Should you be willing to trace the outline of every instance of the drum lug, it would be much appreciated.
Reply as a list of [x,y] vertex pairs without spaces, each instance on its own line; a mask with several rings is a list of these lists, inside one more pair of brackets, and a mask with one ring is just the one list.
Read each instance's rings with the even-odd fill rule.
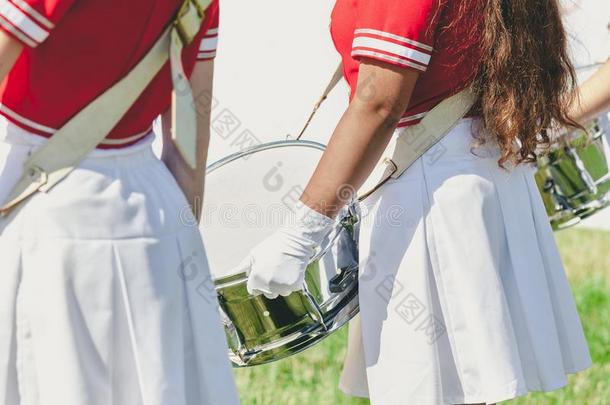
[[336,294],[345,292],[357,279],[358,274],[357,273],[357,267],[345,267],[340,269],[339,273],[333,277],[329,281],[329,289],[331,293],[336,293]]
[[555,183],[553,179],[552,178],[548,178],[544,183],[543,187],[543,191],[549,193],[554,193],[555,191]]
[[347,206],[348,214],[341,221],[344,227],[352,226],[355,227],[359,225],[360,219],[360,214],[358,205],[358,202],[352,202]]
[[329,329],[325,322],[323,313],[321,308],[317,302],[315,298],[310,292],[305,284],[303,287],[303,291],[310,307],[313,311],[312,311],[315,316],[315,321],[319,322],[326,331],[330,330]]
[[[237,328],[225,311],[222,304],[222,299],[219,299],[219,310],[221,321],[224,326],[226,336],[232,353],[239,358],[239,366],[247,366],[248,364],[257,353],[252,353],[247,350]],[[218,298],[222,298],[221,294]]]
[[567,147],[566,151],[573,160],[576,166],[579,170],[579,174],[582,180],[585,184],[591,194],[596,195],[598,192],[598,188],[596,183],[587,169],[584,162],[579,155],[575,148],[571,147]]
[[566,211],[572,211],[572,208],[569,202],[568,198],[560,194],[560,193],[557,189],[555,182],[552,178],[548,178],[545,182],[543,186],[542,191],[550,194],[555,206],[554,209],[561,212]]

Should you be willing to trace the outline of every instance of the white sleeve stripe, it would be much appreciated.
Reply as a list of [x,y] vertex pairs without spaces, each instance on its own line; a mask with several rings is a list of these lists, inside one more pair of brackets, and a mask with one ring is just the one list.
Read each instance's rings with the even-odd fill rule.
[[48,37],[49,33],[48,31],[44,29],[34,21],[20,9],[13,4],[7,1],[2,1],[0,4],[0,14],[8,21],[36,42],[41,43]]
[[426,67],[421,65],[402,58],[389,55],[369,50],[359,49],[354,49],[352,52],[352,56],[363,56],[370,57],[386,61],[397,63],[406,66],[414,68],[424,72],[426,71]]
[[197,59],[210,59],[215,57],[216,55],[216,51],[211,51],[207,52],[202,52],[198,53]]
[[125,145],[129,143],[132,143],[144,137],[150,132],[150,127],[148,130],[141,133],[126,137],[117,139],[113,138],[112,139],[108,138],[103,139],[100,143],[100,145],[112,146],[116,146]]
[[427,66],[431,58],[429,54],[424,53],[412,48],[397,44],[396,43],[380,39],[368,37],[356,37],[353,42],[353,48],[369,48],[378,51],[382,51],[415,61]]
[[219,30],[218,28],[211,28],[213,29],[209,29],[206,33],[205,36],[209,36],[216,35],[218,34]]
[[37,11],[31,6],[23,0],[10,0],[18,7],[24,11],[24,12],[44,26],[49,29],[53,29],[55,27],[53,23],[44,16]]
[[0,14],[0,26],[2,27],[12,34],[20,40],[27,45],[31,47],[36,47],[37,43],[35,42],[11,24],[10,22],[6,21],[4,17]]
[[44,133],[52,134],[58,131],[57,129],[51,128],[35,122],[31,120],[20,115],[7,107],[3,104],[0,104],[0,113],[26,126]]
[[364,34],[370,34],[392,39],[417,47],[423,50],[431,52],[433,51],[433,47],[411,39],[390,33],[378,30],[372,29],[356,29],[354,33],[356,36]]
[[211,37],[209,38],[203,38],[200,44],[199,51],[203,52],[216,50],[217,49],[218,41],[218,37]]

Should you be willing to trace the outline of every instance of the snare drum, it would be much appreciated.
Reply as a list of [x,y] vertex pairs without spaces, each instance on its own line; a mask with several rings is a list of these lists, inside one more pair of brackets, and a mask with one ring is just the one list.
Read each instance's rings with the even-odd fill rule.
[[232,272],[253,247],[288,221],[296,220],[291,208],[297,202],[323,153],[325,146],[307,141],[282,141],[262,145],[227,157],[211,165],[207,172],[204,210],[201,227],[212,275],[215,283],[230,350],[229,356],[236,367],[253,366],[275,361],[309,348],[349,321],[358,311],[358,214],[356,205],[349,206],[340,216],[335,231],[327,239],[307,270],[304,290],[288,296],[270,300],[262,296],[251,297],[246,290],[247,274]]
[[610,148],[600,120],[596,120],[587,127],[588,133],[577,131],[564,136],[552,147],[549,154],[539,159],[536,180],[552,225],[554,229],[560,229],[568,227],[610,205]]

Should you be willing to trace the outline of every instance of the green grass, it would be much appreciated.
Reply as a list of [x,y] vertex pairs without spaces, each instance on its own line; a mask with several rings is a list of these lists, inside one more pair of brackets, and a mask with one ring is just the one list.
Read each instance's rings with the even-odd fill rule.
[[[505,403],[511,405],[610,405],[610,233],[576,229],[570,229],[556,233],[557,239],[577,303],[595,365],[586,371],[570,377],[569,386],[551,393],[536,393]],[[269,365],[235,370],[243,405],[353,405],[368,404],[367,400],[347,397],[338,390],[337,386],[345,353],[346,332],[344,328],[315,347],[299,355]]]

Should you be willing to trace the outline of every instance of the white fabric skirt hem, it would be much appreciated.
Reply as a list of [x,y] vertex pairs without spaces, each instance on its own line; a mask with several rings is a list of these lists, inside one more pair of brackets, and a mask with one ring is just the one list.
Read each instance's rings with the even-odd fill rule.
[[[550,383],[544,388],[523,388],[523,383],[516,384],[522,388],[515,388],[514,382],[503,387],[489,390],[489,393],[483,396],[470,396],[466,397],[457,395],[453,396],[444,396],[442,400],[442,405],[465,404],[495,404],[538,392],[550,392],[564,388],[567,384],[567,379],[554,383]],[[345,395],[353,397],[370,399],[369,390],[363,390],[340,383],[338,387]],[[430,400],[436,398],[414,396],[409,398],[418,403],[434,403]],[[571,374],[575,374],[585,370],[591,366],[591,364],[587,365],[577,369],[566,371],[566,377]]]

